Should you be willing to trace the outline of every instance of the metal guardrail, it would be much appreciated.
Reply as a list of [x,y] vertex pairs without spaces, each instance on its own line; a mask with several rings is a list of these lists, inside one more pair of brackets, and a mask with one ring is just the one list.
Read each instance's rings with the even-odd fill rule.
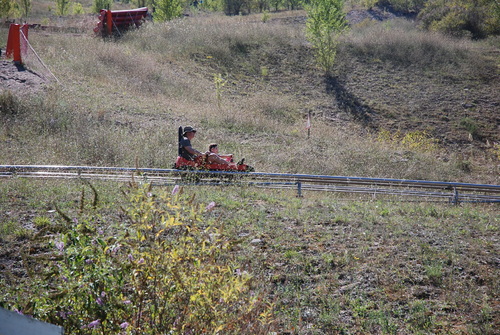
[[359,193],[375,196],[380,195],[387,195],[399,197],[432,198],[456,204],[464,202],[500,203],[500,185],[418,180],[338,176],[250,172],[204,171],[191,171],[168,169],[117,167],[72,166],[37,165],[0,165],[0,178],[72,178],[77,178],[123,182],[130,181],[132,177],[146,180],[154,185],[173,185],[177,184],[188,185],[235,185],[274,188],[292,188],[297,190],[298,196],[302,196],[302,191],[313,191]]

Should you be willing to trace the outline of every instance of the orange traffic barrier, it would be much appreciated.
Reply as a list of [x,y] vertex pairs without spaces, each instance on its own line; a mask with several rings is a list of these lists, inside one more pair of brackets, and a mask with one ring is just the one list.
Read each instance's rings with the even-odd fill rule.
[[11,24],[9,29],[8,42],[7,40],[6,57],[9,58],[13,58],[14,62],[18,62],[21,63],[20,39],[20,25],[18,24]]
[[98,21],[94,29],[94,32],[103,36],[103,37],[107,36],[120,35],[125,31],[133,27],[137,28],[141,25],[148,14],[148,8],[145,7],[135,9],[110,11],[112,10],[102,9],[98,17]]
[[6,51],[6,58],[13,58],[13,61],[16,63],[22,64],[22,59],[21,54],[26,53],[28,45],[28,40],[27,42],[29,25],[12,24],[10,25]]

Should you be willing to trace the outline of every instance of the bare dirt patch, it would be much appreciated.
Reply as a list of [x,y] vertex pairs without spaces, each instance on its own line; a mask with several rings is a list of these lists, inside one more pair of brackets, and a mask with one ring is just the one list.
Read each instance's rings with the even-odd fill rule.
[[21,65],[16,64],[12,61],[4,60],[0,60],[0,91],[9,90],[18,94],[26,93],[28,94],[37,92],[43,89],[45,86],[46,81],[43,77]]

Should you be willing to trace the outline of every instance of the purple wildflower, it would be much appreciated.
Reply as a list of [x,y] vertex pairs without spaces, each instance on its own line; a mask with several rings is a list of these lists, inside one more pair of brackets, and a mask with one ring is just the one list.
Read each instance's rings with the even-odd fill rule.
[[59,241],[55,243],[55,247],[60,251],[64,251],[64,242],[60,241]]
[[175,185],[172,191],[172,195],[174,195],[178,193],[180,188],[179,185]]
[[210,211],[211,210],[216,206],[215,201],[214,203],[213,201],[209,203],[206,207],[206,211]]
[[125,329],[129,326],[129,323],[128,322],[124,322],[120,324],[120,328]]
[[99,327],[101,323],[100,319],[96,319],[98,320],[95,320],[91,322],[87,325],[87,328],[91,328],[95,329]]
[[98,305],[102,306],[103,305],[103,301],[102,301],[101,297],[97,297],[96,302]]
[[118,244],[116,245],[111,248],[110,247],[110,251],[112,255],[116,255],[117,252],[121,249],[121,245]]
[[72,314],[72,312],[59,311],[57,314],[58,314],[58,316],[65,320],[66,320],[68,316]]

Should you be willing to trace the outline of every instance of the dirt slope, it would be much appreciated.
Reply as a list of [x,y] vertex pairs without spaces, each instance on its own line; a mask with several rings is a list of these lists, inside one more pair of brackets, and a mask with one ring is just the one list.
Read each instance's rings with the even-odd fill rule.
[[13,61],[2,59],[0,62],[0,91],[9,90],[18,94],[23,92],[28,93],[34,93],[42,89],[45,84],[45,80],[38,74],[27,69],[21,65],[16,65]]

